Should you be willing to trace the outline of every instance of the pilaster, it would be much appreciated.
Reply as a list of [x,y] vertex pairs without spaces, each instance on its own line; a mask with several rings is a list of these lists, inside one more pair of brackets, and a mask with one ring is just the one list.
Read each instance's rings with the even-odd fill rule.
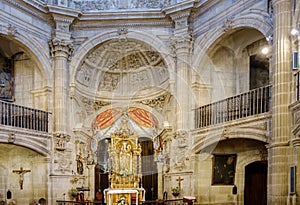
[[175,26],[172,37],[171,41],[176,57],[176,88],[175,95],[177,102],[177,121],[176,130],[189,130],[191,125],[190,119],[191,109],[191,99],[192,95],[191,80],[191,56],[193,45],[193,39],[191,29],[189,26],[189,18],[191,13],[191,9],[193,6],[193,2],[188,1],[168,9],[167,8],[166,13],[171,17],[173,21]]
[[71,136],[70,123],[70,96],[69,98],[70,89],[69,85],[70,83],[69,64],[73,51],[73,43],[71,37],[70,27],[73,22],[78,16],[78,12],[68,8],[48,5],[49,12],[52,16],[55,27],[51,41],[49,42],[50,52],[52,60],[52,69],[54,73],[53,96],[53,158],[52,178],[54,187],[59,187],[58,191],[53,190],[53,194],[58,196],[62,190],[67,188],[68,184],[71,186],[71,184],[57,179],[66,176],[71,177],[76,174],[74,166],[76,165],[75,160],[75,154],[72,152],[73,140]]
[[70,132],[69,122],[70,122],[68,111],[70,103],[69,100],[69,62],[71,58],[73,51],[73,43],[71,37],[70,27],[73,22],[79,13],[71,9],[61,7],[49,6],[49,11],[52,15],[55,26],[53,37],[49,44],[53,64],[54,78],[54,95],[53,108],[54,124],[53,129],[54,133],[58,133],[69,134]]

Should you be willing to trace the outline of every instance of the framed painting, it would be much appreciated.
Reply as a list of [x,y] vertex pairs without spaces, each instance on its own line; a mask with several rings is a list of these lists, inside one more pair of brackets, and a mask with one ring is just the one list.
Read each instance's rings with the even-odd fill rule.
[[213,167],[212,172],[213,170],[212,177],[212,185],[234,185],[235,172],[236,166],[236,160],[237,156],[234,154],[231,154],[227,155],[214,155],[213,160]]
[[8,58],[4,57],[0,54],[0,100],[10,101],[14,101],[14,85],[13,60]]

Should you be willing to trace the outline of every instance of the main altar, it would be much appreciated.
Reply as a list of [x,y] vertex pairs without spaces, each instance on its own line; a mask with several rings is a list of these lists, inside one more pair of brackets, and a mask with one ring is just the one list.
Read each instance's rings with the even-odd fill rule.
[[109,157],[108,158],[109,186],[109,188],[104,190],[105,203],[109,205],[123,205],[140,204],[144,201],[145,191],[142,187],[142,178],[141,155],[142,149],[139,143],[137,134],[131,131],[128,126],[126,118],[123,118],[119,130],[110,134],[110,142],[108,150]]

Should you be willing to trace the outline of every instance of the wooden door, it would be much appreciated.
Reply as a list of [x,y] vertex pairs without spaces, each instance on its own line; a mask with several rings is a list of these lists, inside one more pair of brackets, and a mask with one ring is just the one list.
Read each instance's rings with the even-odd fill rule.
[[[102,194],[105,189],[109,188],[108,175],[108,173],[101,170],[99,165],[98,164],[95,168],[95,197],[96,199],[96,194],[100,189],[102,193]],[[102,197],[102,205],[104,202],[104,197]]]
[[244,204],[247,205],[267,205],[267,162],[255,162],[246,166],[245,171],[245,180],[244,199]]
[[148,139],[143,139],[139,142],[141,143],[142,151],[142,186],[145,190],[146,192],[145,196],[146,200],[153,200],[157,199],[158,195],[158,191],[157,190],[158,186],[157,181],[157,166],[155,161],[154,160],[154,153],[153,144],[152,140]]

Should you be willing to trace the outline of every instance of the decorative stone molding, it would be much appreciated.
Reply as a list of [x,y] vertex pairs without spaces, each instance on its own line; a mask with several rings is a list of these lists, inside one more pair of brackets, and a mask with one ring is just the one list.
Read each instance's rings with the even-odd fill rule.
[[118,39],[119,37],[119,41],[127,41],[127,37],[126,34],[128,33],[128,29],[123,27],[124,28],[120,28],[117,30],[117,34],[119,35]]
[[68,143],[70,142],[71,136],[66,134],[61,133],[58,133],[54,134],[54,171],[60,173],[65,174],[66,172],[69,173],[73,170],[71,168],[72,162],[72,153],[71,149],[68,149]]
[[195,130],[191,134],[194,138],[193,148],[191,149],[193,153],[201,152],[200,151],[206,148],[217,143],[222,140],[226,140],[236,138],[241,138],[257,140],[265,143],[269,143],[270,121],[270,114],[258,116],[253,116],[243,119],[236,120],[226,124],[222,124],[213,126],[208,128]]
[[186,153],[187,149],[186,148],[188,145],[187,140],[188,142],[188,132],[185,130],[179,130],[175,132],[174,137],[175,141],[176,153],[172,152],[173,157],[170,157],[173,159],[173,163],[172,165],[175,170],[180,170],[180,171],[186,168],[186,161],[188,158],[186,157]]
[[69,60],[71,60],[71,56],[73,52],[74,48],[73,47],[72,41],[66,40],[62,40],[55,38],[49,42],[49,44],[51,57],[57,57],[58,55],[62,55],[68,59]]
[[167,6],[171,4],[171,0],[164,0],[160,1],[154,0],[124,0],[120,1],[114,0],[95,0],[89,1],[77,0],[73,0],[76,9],[83,11],[90,11],[105,10],[126,9],[141,9],[139,8],[148,9],[159,9]]
[[69,173],[73,172],[72,171],[71,164],[72,166],[72,151],[69,150],[65,152],[59,152],[55,151],[54,154],[54,171],[62,174]]
[[234,17],[230,17],[226,19],[223,23],[223,28],[224,32],[226,32],[232,29],[234,21]]
[[101,109],[102,107],[107,106],[111,104],[111,102],[101,101],[98,101],[94,102],[94,109],[97,110]]
[[186,52],[192,53],[193,49],[194,39],[193,35],[191,31],[190,31],[186,33],[181,35],[178,35],[171,37],[171,43],[174,53],[177,53],[177,56],[181,50],[182,52],[182,49],[186,50]]
[[15,135],[12,133],[11,132],[8,136],[8,143],[9,143],[13,144],[15,141]]
[[292,115],[293,119],[293,123],[292,127],[293,125],[292,133],[298,138],[300,135],[300,105],[299,101],[296,101],[296,102],[291,105],[290,104],[290,108]]
[[140,101],[140,103],[148,106],[153,108],[160,113],[162,113],[164,107],[167,100],[169,96],[169,94],[166,94],[159,96],[153,99],[149,99]]
[[63,151],[66,150],[67,146],[67,143],[69,143],[71,138],[71,136],[66,134],[58,133],[54,135],[55,147],[55,149],[59,151]]
[[8,26],[8,30],[7,34],[12,37],[14,37],[17,32],[17,31],[16,27],[15,27],[11,25]]

